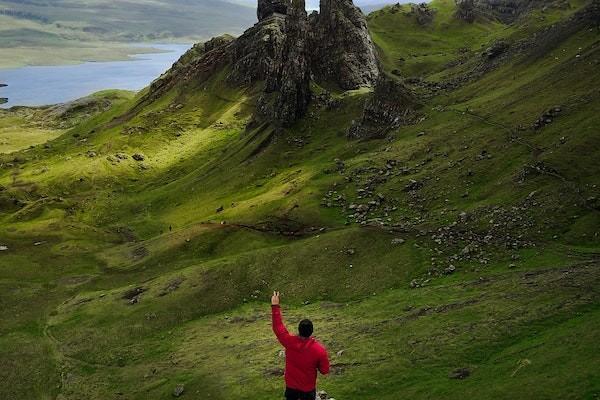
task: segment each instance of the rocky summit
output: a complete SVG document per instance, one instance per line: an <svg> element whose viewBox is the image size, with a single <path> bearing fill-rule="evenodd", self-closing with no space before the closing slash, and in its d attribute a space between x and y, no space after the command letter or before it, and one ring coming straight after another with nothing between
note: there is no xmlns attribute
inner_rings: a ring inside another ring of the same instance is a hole
<svg viewBox="0 0 600 400"><path fill-rule="evenodd" d="M153 84L147 98L156 98L166 89L183 80L204 81L226 66L230 69L228 81L237 85L251 85L258 82L264 82L264 91L257 105L256 119L261 120L273 120L286 127L304 115L311 97L310 81L332 84L344 90L374 86L381 74L376 51L368 31L365 15L349 0L325 0L321 2L320 11L307 16L304 0L261 0L258 4L258 23L246 31L237 39L226 37L216 38L194 48L164 76Z"/></svg>

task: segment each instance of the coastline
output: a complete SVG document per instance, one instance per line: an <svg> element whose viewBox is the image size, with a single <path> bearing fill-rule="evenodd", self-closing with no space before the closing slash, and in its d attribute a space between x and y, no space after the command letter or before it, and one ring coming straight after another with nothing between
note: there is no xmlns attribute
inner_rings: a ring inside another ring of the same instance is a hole
<svg viewBox="0 0 600 400"><path fill-rule="evenodd" d="M59 47L28 46L10 47L0 47L0 71L31 66L51 66L76 65L91 62L132 61L139 55L169 52L154 46L173 44L192 44L197 41L190 38L182 38L181 40L142 43L98 42L81 42L75 43L71 46Z"/></svg>

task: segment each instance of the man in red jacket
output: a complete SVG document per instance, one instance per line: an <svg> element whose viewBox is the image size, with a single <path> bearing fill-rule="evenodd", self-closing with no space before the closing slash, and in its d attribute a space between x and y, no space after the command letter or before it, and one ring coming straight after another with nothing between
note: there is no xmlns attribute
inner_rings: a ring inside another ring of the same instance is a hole
<svg viewBox="0 0 600 400"><path fill-rule="evenodd" d="M279 292L274 292L271 300L272 308L272 328L280 343L284 346L286 358L285 377L286 387L285 396L287 400L314 400L316 396L317 369L323 376L329 373L330 366L327 352L324 346L317 341L311 336L313 332L313 326L311 321L305 319L299 323L299 336L291 335L287 330L282 321L280 306Z"/></svg>

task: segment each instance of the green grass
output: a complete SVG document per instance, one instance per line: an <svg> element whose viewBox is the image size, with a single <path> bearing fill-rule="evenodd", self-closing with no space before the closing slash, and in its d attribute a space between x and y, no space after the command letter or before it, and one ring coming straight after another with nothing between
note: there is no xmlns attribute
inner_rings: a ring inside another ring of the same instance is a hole
<svg viewBox="0 0 600 400"><path fill-rule="evenodd" d="M348 141L345 131L360 115L369 91L334 94L342 100L338 109L328 110L312 105L308 116L281 133L267 125L246 130L260 88L235 88L226 83L227 68L205 82L176 86L153 102L141 102L145 93L104 92L94 98L111 100L112 107L100 112L92 105L76 112L25 108L0 114L0 134L15 141L0 157L0 244L9 248L0 252L0 365L0 398L55 399L168 398L176 384L185 384L185 397L269 399L281 396L283 360L269 326L269 292L281 289L289 328L305 316L315 320L316 335L331 350L334 374L321 380L320 387L340 399L455 398L594 399L600 391L597 355L599 220L595 199L598 195L598 101L597 33L584 29L559 39L539 58L524 51L452 91L441 91L425 100L420 122L394 130L385 140ZM388 71L399 68L404 76L419 75L435 83L467 73L481 60L477 49L495 39L516 40L572 14L573 9L531 16L509 27L488 20L469 25L452 20L451 1L434 1L438 13L432 27L420 28L408 16L389 8L371 15L369 25ZM383 205L369 213L370 224L355 223L350 209L337 206L334 196L343 195L346 205L366 203L383 194ZM529 128L544 111L557 105L563 110L553 123L536 132ZM466 42L470 47L464 63L446 68ZM468 368L472 375L460 381L447 376L458 368ZM134 305L123 295L138 287L144 290ZM424 184L417 193L403 190L412 178ZM399 55L420 53L398 64ZM479 246L463 257L466 245ZM144 154L143 162L132 159L134 153ZM454 274L443 273L452 264Z"/></svg>

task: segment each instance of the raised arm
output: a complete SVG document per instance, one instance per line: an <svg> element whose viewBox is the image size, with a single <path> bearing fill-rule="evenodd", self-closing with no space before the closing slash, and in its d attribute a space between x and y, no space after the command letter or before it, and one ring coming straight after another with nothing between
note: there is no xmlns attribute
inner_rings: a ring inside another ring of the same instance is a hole
<svg viewBox="0 0 600 400"><path fill-rule="evenodd" d="M279 296L280 298L279 292L274 292L271 300L272 314L272 328L279 341L284 347L288 346L290 342L291 336L283 323L281 314L280 303Z"/></svg>
<svg viewBox="0 0 600 400"><path fill-rule="evenodd" d="M330 364L327 351L324 348L323 351L319 360L318 368L320 373L324 375L325 375L329 374L330 370Z"/></svg>

